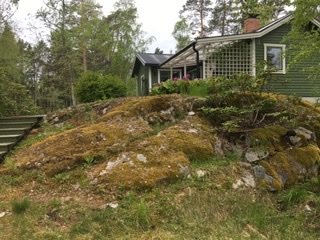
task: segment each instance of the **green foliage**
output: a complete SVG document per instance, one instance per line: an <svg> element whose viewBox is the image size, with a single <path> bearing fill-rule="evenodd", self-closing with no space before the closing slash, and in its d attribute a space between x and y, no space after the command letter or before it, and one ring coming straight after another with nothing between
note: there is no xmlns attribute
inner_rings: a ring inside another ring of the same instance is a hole
<svg viewBox="0 0 320 240"><path fill-rule="evenodd" d="M56 174L54 177L55 180L59 183L68 183L66 182L70 181L71 176L70 175L69 173L64 172L62 173Z"/></svg>
<svg viewBox="0 0 320 240"><path fill-rule="evenodd" d="M203 37L209 34L209 28L207 24L207 19L212 10L212 1L210 0L204 0L200 1L196 0L186 0L185 4L183 6L181 11L180 12L181 17L182 17L182 22L180 22L184 25L184 20L185 18L187 22L192 34L196 34L196 36Z"/></svg>
<svg viewBox="0 0 320 240"><path fill-rule="evenodd" d="M0 72L0 97L1 101L0 102L0 116L24 115L28 115L36 113L39 111L35 105L30 97L29 93L24 85L10 81L6 81L6 74Z"/></svg>
<svg viewBox="0 0 320 240"><path fill-rule="evenodd" d="M191 80L193 81L185 80L168 80L154 87L153 86L152 91L151 90L152 95L171 94L177 93L178 94L185 94L193 96L198 96L203 97L207 96L209 83L208 81L200 80Z"/></svg>
<svg viewBox="0 0 320 240"><path fill-rule="evenodd" d="M261 90L263 86L263 80L259 78L255 78L247 74L239 74L233 76L229 78L223 77L214 78L209 80L209 94L223 96L223 95L227 96L232 94L233 93L244 93L249 91L250 92L256 92L261 91Z"/></svg>
<svg viewBox="0 0 320 240"><path fill-rule="evenodd" d="M144 201L142 199L140 202L135 204L134 207L134 211L133 216L134 216L137 227L146 230L150 227L150 211L148 207Z"/></svg>
<svg viewBox="0 0 320 240"><path fill-rule="evenodd" d="M176 50L180 50L187 46L190 42L191 44L191 38L189 35L189 34L191 30L187 22L187 19L183 17L181 17L181 19L175 24L174 29L172 34L175 39L177 43L176 46Z"/></svg>
<svg viewBox="0 0 320 240"><path fill-rule="evenodd" d="M284 192L280 193L279 197L279 201L283 206L284 207L289 207L304 201L307 197L309 194L309 192L304 188L300 186L296 186L298 187L293 187L293 188Z"/></svg>
<svg viewBox="0 0 320 240"><path fill-rule="evenodd" d="M29 208L31 204L30 200L29 200L26 198L25 198L21 200L16 200L11 202L12 212L16 214L21 214L25 213L28 208Z"/></svg>
<svg viewBox="0 0 320 240"><path fill-rule="evenodd" d="M134 78L129 78L126 82L126 90L127 88L126 96L136 96L138 95L137 90L137 80Z"/></svg>
<svg viewBox="0 0 320 240"><path fill-rule="evenodd" d="M115 76L109 75L104 75L91 72L86 72L88 73L83 74L79 80L76 86L76 93L78 97L81 102L91 102L99 100L103 100L113 98L122 97L126 95L126 89L125 85L122 80Z"/></svg>

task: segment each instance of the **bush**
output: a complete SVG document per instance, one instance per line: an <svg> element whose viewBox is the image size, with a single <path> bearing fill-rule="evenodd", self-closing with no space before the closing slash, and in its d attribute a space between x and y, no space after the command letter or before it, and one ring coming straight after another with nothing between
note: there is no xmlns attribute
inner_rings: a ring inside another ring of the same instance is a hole
<svg viewBox="0 0 320 240"><path fill-rule="evenodd" d="M168 80L164 82L153 87L151 92L152 94L153 95L172 94L176 93L177 94L184 94L194 96L200 96L205 97L208 93L208 88L209 82L205 80Z"/></svg>
<svg viewBox="0 0 320 240"><path fill-rule="evenodd" d="M96 73L92 72L88 72L84 74L79 80L76 86L76 92L78 99L82 102L93 102L99 100L103 100L113 98L122 97L126 95L126 89L125 85L121 79L115 76L109 75L103 75Z"/></svg>

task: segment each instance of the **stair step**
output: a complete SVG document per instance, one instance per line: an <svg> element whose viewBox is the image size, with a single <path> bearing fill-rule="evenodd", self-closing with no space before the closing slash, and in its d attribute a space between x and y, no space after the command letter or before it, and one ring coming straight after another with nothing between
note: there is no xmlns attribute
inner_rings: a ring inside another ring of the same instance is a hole
<svg viewBox="0 0 320 240"><path fill-rule="evenodd" d="M4 123L17 122L37 122L44 119L45 117L45 115L38 115L34 116L25 116L9 117L1 117L0 119L0 123Z"/></svg>
<svg viewBox="0 0 320 240"><path fill-rule="evenodd" d="M0 135L0 143L16 142L17 141L21 138L22 138L22 135L20 134L18 135Z"/></svg>
<svg viewBox="0 0 320 240"><path fill-rule="evenodd" d="M14 142L11 142L7 143L0 143L0 150L1 152L5 152L9 151L14 144Z"/></svg>
<svg viewBox="0 0 320 240"><path fill-rule="evenodd" d="M18 135L26 133L26 131L30 128L3 128L5 129L0 129L0 135L16 135L16 134Z"/></svg>
<svg viewBox="0 0 320 240"><path fill-rule="evenodd" d="M36 122L12 122L8 123L0 123L0 129L13 128L28 128L32 127L35 123Z"/></svg>

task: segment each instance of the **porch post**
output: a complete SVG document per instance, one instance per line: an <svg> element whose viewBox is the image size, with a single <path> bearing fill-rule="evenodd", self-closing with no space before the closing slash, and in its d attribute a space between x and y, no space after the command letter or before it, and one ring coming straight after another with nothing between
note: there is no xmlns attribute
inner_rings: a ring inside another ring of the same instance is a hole
<svg viewBox="0 0 320 240"><path fill-rule="evenodd" d="M184 76L186 79L187 75L187 67L188 66L184 65Z"/></svg>
<svg viewBox="0 0 320 240"><path fill-rule="evenodd" d="M206 79L206 47L204 47L203 50L203 73L202 76L203 74L202 78L205 79Z"/></svg>
<svg viewBox="0 0 320 240"><path fill-rule="evenodd" d="M254 39L252 39L251 46L251 55L252 71L252 76L256 77L256 40Z"/></svg>
<svg viewBox="0 0 320 240"><path fill-rule="evenodd" d="M170 67L170 78L172 81L173 77L173 69L174 68Z"/></svg>
<svg viewBox="0 0 320 240"><path fill-rule="evenodd" d="M149 92L151 92L152 86L152 70L150 65L149 70Z"/></svg>
<svg viewBox="0 0 320 240"><path fill-rule="evenodd" d="M158 83L160 84L161 83L160 74L160 69L158 69Z"/></svg>

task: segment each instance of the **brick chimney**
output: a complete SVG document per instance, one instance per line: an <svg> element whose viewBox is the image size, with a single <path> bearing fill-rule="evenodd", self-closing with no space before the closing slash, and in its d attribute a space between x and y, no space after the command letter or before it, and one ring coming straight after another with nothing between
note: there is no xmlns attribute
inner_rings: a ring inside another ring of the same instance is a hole
<svg viewBox="0 0 320 240"><path fill-rule="evenodd" d="M252 33L259 29L261 27L261 23L259 18L255 17L251 17L247 18L244 22L244 33Z"/></svg>

